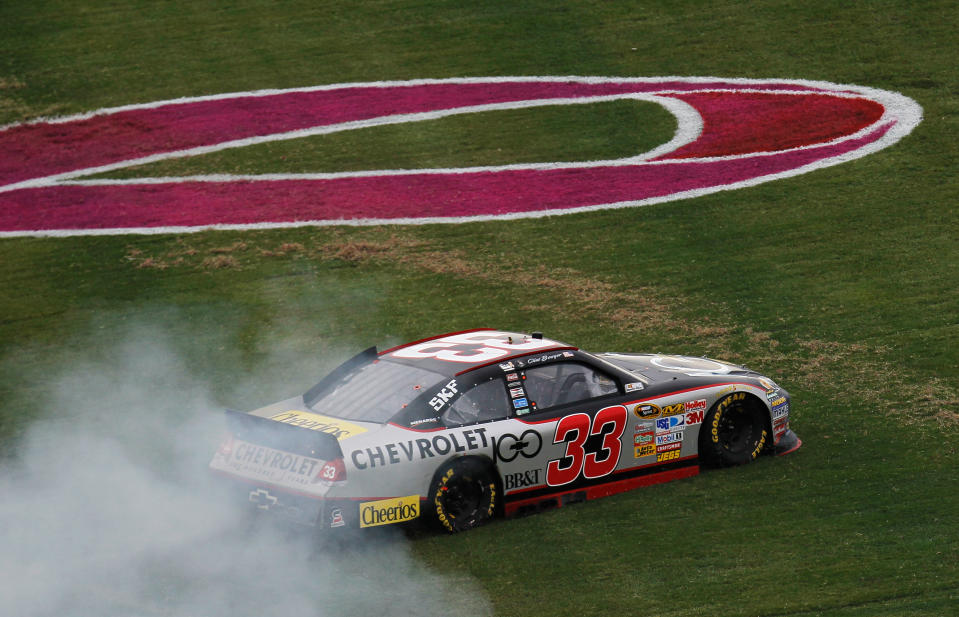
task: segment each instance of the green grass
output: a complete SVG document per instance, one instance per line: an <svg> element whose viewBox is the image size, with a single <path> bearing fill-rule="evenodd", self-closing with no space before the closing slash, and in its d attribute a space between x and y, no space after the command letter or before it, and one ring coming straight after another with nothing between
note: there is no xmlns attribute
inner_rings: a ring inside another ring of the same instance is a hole
<svg viewBox="0 0 959 617"><path fill-rule="evenodd" d="M0 4L0 124L46 115L201 94L384 79L502 75L701 75L819 79L899 90L924 106L924 122L898 145L854 162L753 188L651 207L530 220L416 228L324 229L0 241L0 441L11 447L37 418L53 416L58 377L77 365L110 362L123 339L144 331L157 333L217 405L248 408L300 391L337 360L372 343L382 346L478 325L541 331L593 350L657 350L725 357L763 369L794 394L795 428L806 444L793 455L491 526L458 536L415 537L411 548L422 563L480 582L499 615L583 614L825 616L959 615L959 347L959 183L954 176L959 160L959 78L955 72L957 9L948 2L801 3L365 2L360 5L248 2L231 3L119 2L100 5L66 2ZM662 112L637 103L505 112L305 139L127 170L124 175L291 172L487 164L627 156L669 138Z"/></svg>

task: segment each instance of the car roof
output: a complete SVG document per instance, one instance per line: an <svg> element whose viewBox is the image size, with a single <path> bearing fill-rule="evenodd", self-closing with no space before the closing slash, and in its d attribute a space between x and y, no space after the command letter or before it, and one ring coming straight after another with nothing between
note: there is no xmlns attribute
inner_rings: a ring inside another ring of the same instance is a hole
<svg viewBox="0 0 959 617"><path fill-rule="evenodd" d="M514 359L531 354L557 350L576 350L577 348L561 342L528 334L490 329L475 329L444 334L412 342L380 352L379 359L417 366L437 373L454 376L491 364L500 364L503 370L513 370L509 363Z"/></svg>

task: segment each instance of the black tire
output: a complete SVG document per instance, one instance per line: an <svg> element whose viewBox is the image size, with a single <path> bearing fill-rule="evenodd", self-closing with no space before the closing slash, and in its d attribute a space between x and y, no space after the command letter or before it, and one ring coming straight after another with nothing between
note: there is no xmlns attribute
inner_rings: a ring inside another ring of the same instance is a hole
<svg viewBox="0 0 959 617"><path fill-rule="evenodd" d="M730 466L741 465L752 461L760 455L766 446L769 436L769 431L763 404L745 392L734 392L717 402L705 417L700 433L699 443L700 457L707 465L718 466Z"/></svg>
<svg viewBox="0 0 959 617"><path fill-rule="evenodd" d="M434 521L442 528L451 533L463 531L482 525L492 518L497 509L500 497L500 492L490 464L482 460L474 458L457 458L446 463L436 473L430 487L430 506Z"/></svg>

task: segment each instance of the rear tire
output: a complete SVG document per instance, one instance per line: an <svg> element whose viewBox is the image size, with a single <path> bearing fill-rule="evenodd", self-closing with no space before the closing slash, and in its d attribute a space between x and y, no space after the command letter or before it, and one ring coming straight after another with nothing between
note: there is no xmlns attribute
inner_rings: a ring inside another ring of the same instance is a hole
<svg viewBox="0 0 959 617"><path fill-rule="evenodd" d="M744 392L734 392L717 402L705 417L700 433L699 444L700 457L707 464L714 466L732 466L745 464L757 458L766 446L769 438L768 424L765 417L765 410L761 403Z"/></svg>
<svg viewBox="0 0 959 617"><path fill-rule="evenodd" d="M448 462L437 471L431 484L429 496L429 507L437 524L450 533L460 532L482 525L492 518L499 504L500 493L491 465L477 458L457 458Z"/></svg>

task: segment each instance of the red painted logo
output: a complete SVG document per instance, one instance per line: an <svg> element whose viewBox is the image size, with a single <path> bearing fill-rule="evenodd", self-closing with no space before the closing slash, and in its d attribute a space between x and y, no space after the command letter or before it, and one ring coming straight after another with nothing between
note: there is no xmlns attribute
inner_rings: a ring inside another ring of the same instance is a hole
<svg viewBox="0 0 959 617"><path fill-rule="evenodd" d="M824 82L699 78L516 77L342 84L301 89L227 94L107 109L79 116L13 125L0 129L0 236L191 231L208 228L278 227L304 225L444 222L525 217L651 204L744 187L852 160L889 146L908 134L921 120L921 108L909 98L883 90ZM165 159L193 156L230 148L380 125L430 120L451 115L546 105L589 103L632 98L659 103L676 117L678 128L672 140L650 151L625 159L470 168L249 176L220 175L126 180L91 180L85 176Z"/></svg>

